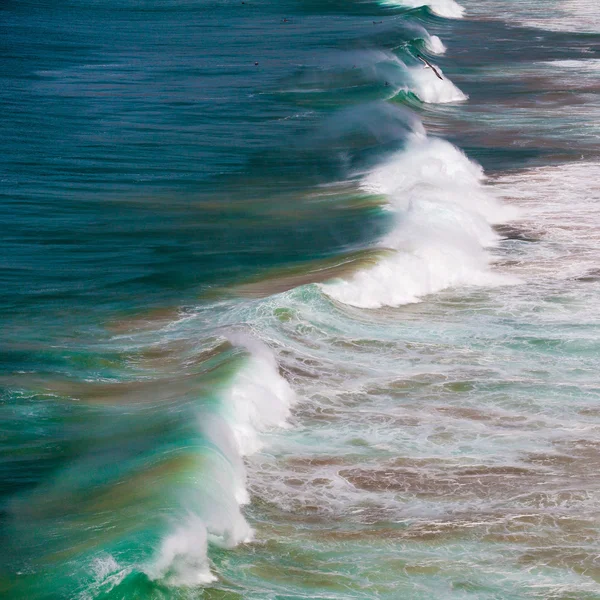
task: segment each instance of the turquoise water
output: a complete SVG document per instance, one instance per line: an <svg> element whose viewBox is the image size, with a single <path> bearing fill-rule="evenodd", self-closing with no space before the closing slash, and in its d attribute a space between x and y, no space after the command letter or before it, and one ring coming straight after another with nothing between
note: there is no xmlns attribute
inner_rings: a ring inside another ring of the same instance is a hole
<svg viewBox="0 0 600 600"><path fill-rule="evenodd" d="M600 599L599 545L600 340L600 202L598 141L600 38L589 1L529 2L454 0L358 2L168 0L156 3L73 0L67 3L5 2L0 9L3 47L1 218L0 591L8 599L332 599L367 598Z"/></svg>

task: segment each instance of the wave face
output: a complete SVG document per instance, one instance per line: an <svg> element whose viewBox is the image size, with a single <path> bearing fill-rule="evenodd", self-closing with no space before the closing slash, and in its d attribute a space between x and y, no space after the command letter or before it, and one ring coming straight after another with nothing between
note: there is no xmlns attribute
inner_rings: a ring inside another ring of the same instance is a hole
<svg viewBox="0 0 600 600"><path fill-rule="evenodd" d="M3 2L5 59L0 79L3 150L0 262L0 596L9 600L266 600L299 599L590 599L598 597L600 386L598 374L600 281L597 44L588 2L391 0L209 2L204 0L167 0L143 7L137 0L74 0L68 4Z"/></svg>

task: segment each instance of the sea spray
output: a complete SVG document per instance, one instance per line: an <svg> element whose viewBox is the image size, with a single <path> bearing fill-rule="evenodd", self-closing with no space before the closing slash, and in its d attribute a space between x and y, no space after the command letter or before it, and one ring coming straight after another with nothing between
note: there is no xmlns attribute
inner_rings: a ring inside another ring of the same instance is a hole
<svg viewBox="0 0 600 600"><path fill-rule="evenodd" d="M363 308L377 308L385 305L392 306L415 302L427 294L458 285L496 285L515 281L490 270L491 255L485 249L494 245L499 238L490 225L513 218L517 214L514 208L502 206L485 188L483 170L449 142L415 133L404 150L365 177L362 184L367 191L388 195L390 208L396 215L397 223L392 232L381 241L381 246L395 250L396 254L381 261L376 267L358 272L352 279L323 285L324 292L338 301Z"/></svg>
<svg viewBox="0 0 600 600"><path fill-rule="evenodd" d="M295 394L289 384L278 372L278 365L272 353L266 345L254 338L233 333L229 338L232 343L246 348L251 354L251 359L240 372L225 401L226 417L234 434L239 453L244 456L257 452L263 445L259 434L275 427L285 427L291 406L295 401Z"/></svg>
<svg viewBox="0 0 600 600"><path fill-rule="evenodd" d="M429 52L438 55L446 54L445 53L447 49L445 45L439 37L435 35L431 35L426 38L426 46Z"/></svg>
<svg viewBox="0 0 600 600"><path fill-rule="evenodd" d="M158 554L158 558L147 573L151 579L159 579L170 585L182 585L189 586L205 584L216 580L215 576L210 572L207 556L207 531L205 523L198 517L192 514L184 523L177 528L163 540Z"/></svg>

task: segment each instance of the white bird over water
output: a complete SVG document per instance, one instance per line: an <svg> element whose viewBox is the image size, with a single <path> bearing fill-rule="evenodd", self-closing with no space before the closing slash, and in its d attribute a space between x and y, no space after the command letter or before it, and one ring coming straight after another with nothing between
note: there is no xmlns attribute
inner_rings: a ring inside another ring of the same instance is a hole
<svg viewBox="0 0 600 600"><path fill-rule="evenodd" d="M416 54L417 58L422 61L425 65L424 69L431 68L437 77L441 80L443 80L443 78L436 68L428 61L423 57L419 54Z"/></svg>

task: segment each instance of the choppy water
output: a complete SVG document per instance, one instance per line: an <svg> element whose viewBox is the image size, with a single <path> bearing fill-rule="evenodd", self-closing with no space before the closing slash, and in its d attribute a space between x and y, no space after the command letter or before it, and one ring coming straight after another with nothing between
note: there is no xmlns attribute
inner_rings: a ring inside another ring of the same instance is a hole
<svg viewBox="0 0 600 600"><path fill-rule="evenodd" d="M600 599L600 375L600 271L599 20L594 2L493 0L363 1L166 0L156 3L72 0L65 2L4 2L0 8L2 136L1 213L0 593L4 599L152 599L271 600L377 598ZM432 62L442 79L419 58Z"/></svg>

